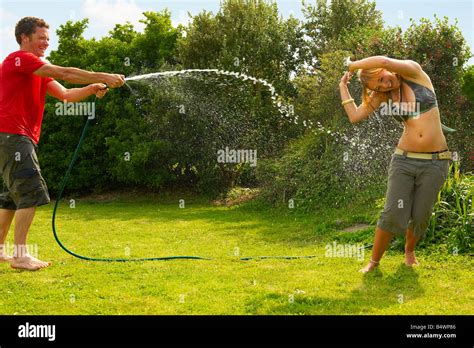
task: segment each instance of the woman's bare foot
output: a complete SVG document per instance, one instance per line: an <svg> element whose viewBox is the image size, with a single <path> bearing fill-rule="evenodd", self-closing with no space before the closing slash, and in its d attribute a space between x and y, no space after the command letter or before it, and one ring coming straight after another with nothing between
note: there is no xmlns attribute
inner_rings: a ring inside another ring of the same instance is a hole
<svg viewBox="0 0 474 348"><path fill-rule="evenodd" d="M51 265L51 263L42 261L35 258L30 255L25 255L27 256L19 257L13 257L10 263L11 267L15 269L22 269L26 270L35 271L40 269L45 268Z"/></svg>
<svg viewBox="0 0 474 348"><path fill-rule="evenodd" d="M414 251L410 252L405 251L405 265L410 266L418 266L419 264L417 260L416 259Z"/></svg>
<svg viewBox="0 0 474 348"><path fill-rule="evenodd" d="M371 259L367 266L358 271L365 274L373 270L378 267L379 263L379 262L374 261Z"/></svg>

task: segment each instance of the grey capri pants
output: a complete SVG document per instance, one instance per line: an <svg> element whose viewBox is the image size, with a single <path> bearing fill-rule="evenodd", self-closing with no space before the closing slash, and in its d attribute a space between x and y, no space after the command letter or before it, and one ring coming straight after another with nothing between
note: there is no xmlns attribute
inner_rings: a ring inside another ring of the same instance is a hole
<svg viewBox="0 0 474 348"><path fill-rule="evenodd" d="M380 216L377 225L383 230L398 235L406 233L407 228L412 230L417 238L424 238L438 194L444 183L447 177L449 168L449 160L431 159L420 159L410 158L403 155L393 154L391 160L388 173L388 180L386 197L384 209Z"/></svg>

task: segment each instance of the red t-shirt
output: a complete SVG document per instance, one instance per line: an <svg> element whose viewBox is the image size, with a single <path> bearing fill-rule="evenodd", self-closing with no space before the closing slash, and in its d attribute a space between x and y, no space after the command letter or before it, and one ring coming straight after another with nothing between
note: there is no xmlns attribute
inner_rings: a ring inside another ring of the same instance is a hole
<svg viewBox="0 0 474 348"><path fill-rule="evenodd" d="M32 73L47 63L45 63L32 53L24 51L17 51L10 54L0 65L0 132L23 135L28 136L36 145L39 141L44 110L46 91L46 85L54 79L50 78L44 78Z"/></svg>

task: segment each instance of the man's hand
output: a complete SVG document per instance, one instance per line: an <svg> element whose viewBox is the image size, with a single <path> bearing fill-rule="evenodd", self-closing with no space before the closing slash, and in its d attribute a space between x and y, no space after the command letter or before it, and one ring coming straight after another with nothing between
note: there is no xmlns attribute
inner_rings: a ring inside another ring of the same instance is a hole
<svg viewBox="0 0 474 348"><path fill-rule="evenodd" d="M93 94L95 94L97 98L101 99L102 98L103 98L108 91L108 86L102 83L95 83L97 84L92 84L88 86L93 90Z"/></svg>
<svg viewBox="0 0 474 348"><path fill-rule="evenodd" d="M102 82L106 84L111 88L115 88L123 86L125 83L125 75L115 74L102 73L101 75L102 79Z"/></svg>

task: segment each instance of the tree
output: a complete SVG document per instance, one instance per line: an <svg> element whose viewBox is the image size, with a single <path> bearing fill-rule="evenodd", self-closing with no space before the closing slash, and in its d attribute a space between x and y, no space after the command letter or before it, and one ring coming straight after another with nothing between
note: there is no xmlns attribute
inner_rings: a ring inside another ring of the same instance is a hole
<svg viewBox="0 0 474 348"><path fill-rule="evenodd" d="M463 85L462 90L464 94L468 99L471 103L474 103L474 65L470 65L466 70L463 80Z"/></svg>
<svg viewBox="0 0 474 348"><path fill-rule="evenodd" d="M375 31L380 31L383 27L382 13L375 9L376 5L375 2L366 0L355 0L351 1L343 0L334 0L329 3L324 0L317 0L314 6L303 1L303 11L305 18L304 29L308 38L307 42L311 53L311 57L318 58L322 53L335 50L350 50L341 39L346 35L361 28L365 29L370 28Z"/></svg>
<svg viewBox="0 0 474 348"><path fill-rule="evenodd" d="M205 11L193 17L179 45L179 56L185 68L216 68L241 72L259 78L264 78L273 83L279 92L284 95L292 95L295 91L290 80L290 76L299 69L303 59L298 54L303 45L303 32L299 21L291 17L285 21L279 14L277 4L273 1L259 0L224 0L221 5L219 12L215 15Z"/></svg>

